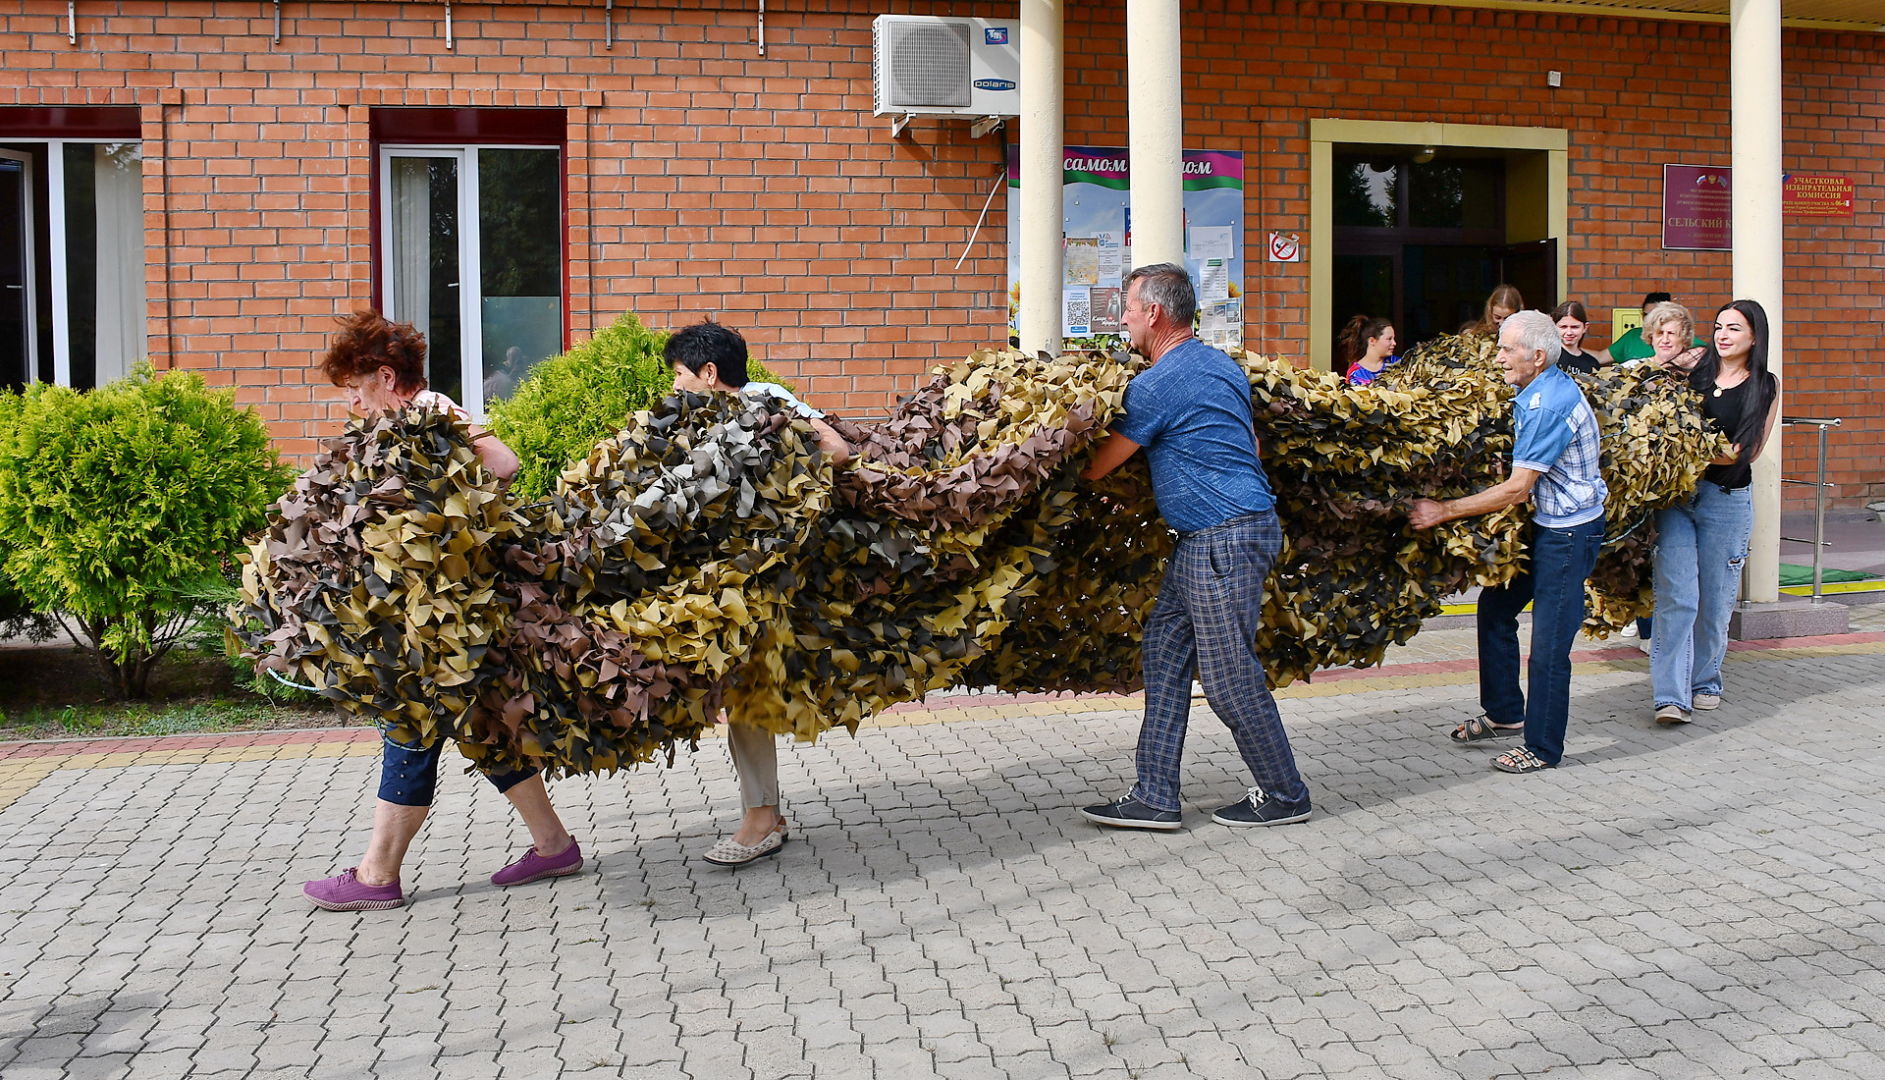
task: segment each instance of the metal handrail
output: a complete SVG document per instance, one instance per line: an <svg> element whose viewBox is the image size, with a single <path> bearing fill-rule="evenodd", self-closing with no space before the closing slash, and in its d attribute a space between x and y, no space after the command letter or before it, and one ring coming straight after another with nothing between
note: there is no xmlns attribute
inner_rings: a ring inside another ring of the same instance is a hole
<svg viewBox="0 0 1885 1080"><path fill-rule="evenodd" d="M1782 425L1812 425L1818 429L1818 442L1816 480L1810 481L1781 477L1780 484L1812 485L1815 489L1815 535L1811 540L1785 536L1778 538L1787 542L1808 543L1813 545L1813 586L1811 601L1816 604L1825 601L1822 593L1823 551L1829 544L1824 538L1824 519L1826 490L1833 486L1825 480L1826 469L1827 429L1841 425L1841 418L1830 419L1782 416Z"/></svg>

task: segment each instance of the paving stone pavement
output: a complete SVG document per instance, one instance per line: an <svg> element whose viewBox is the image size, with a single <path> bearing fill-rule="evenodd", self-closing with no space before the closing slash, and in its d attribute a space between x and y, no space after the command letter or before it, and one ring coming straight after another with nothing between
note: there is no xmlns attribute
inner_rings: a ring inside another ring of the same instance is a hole
<svg viewBox="0 0 1885 1080"><path fill-rule="evenodd" d="M407 864L407 908L350 915L308 910L298 885L350 865L363 846L376 774L373 744L343 732L260 746L165 743L112 753L38 746L0 760L0 1076L13 1080L65 1077L847 1078L1744 1077L1885 1077L1885 802L1885 607L1855 610L1855 634L1733 653L1723 709L1679 731L1649 723L1646 659L1628 646L1586 645L1576 672L1567 768L1518 778L1488 770L1489 750L1448 746L1443 729L1476 711L1469 628L1436 627L1384 668L1288 689L1281 705L1319 811L1303 825L1244 831L1211 825L1208 810L1242 793L1242 773L1226 732L1199 703L1187 758L1187 828L1175 834L1105 832L1075 809L1126 790L1138 717L1130 698L1067 699L1027 706L986 697L911 712L780 755L794 836L781 856L732 873L697 858L735 817L735 783L717 742L665 769L554 784L553 796L593 860L583 875L506 891L484 880L527 842L500 797L453 770Z"/></svg>

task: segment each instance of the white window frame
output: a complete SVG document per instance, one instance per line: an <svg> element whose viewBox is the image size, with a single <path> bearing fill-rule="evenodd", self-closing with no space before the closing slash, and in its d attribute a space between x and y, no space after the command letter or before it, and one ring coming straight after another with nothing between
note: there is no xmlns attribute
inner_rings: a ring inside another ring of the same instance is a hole
<svg viewBox="0 0 1885 1080"><path fill-rule="evenodd" d="M70 360L66 278L66 236L64 206L64 143L84 140L8 139L11 144L43 147L48 171L48 230L53 343L54 383L70 387ZM31 155L0 149L0 157L23 164L24 226L24 304L26 331L26 382L38 381L39 365L37 251L37 226L33 160Z"/></svg>
<svg viewBox="0 0 1885 1080"><path fill-rule="evenodd" d="M397 264L393 247L393 182L392 163L394 158L430 158L455 160L458 171L458 229L460 345L459 361L463 400L457 402L479 421L485 418L483 357L481 235L479 228L480 185L477 154L484 150L549 150L558 154L560 168L565 154L561 147L541 144L500 142L456 144L385 143L380 145L378 168L380 200L379 232L381 257L380 279L383 315L394 321L403 317L396 307L393 287ZM559 237L559 249L566 251L567 237Z"/></svg>
<svg viewBox="0 0 1885 1080"><path fill-rule="evenodd" d="M4 138L10 144L44 147L47 162L49 267L52 317L53 384L71 388L71 364L65 184L65 147L69 145L100 146L137 144L142 149L143 139L82 137L78 138ZM29 382L37 381L38 361L37 304L27 304ZM30 221L26 237L26 280L28 301L37 296L35 232ZM29 214L33 206L33 180L29 159L25 180ZM0 155L20 161L20 156L0 149ZM145 342L148 351L148 316L140 313L146 319Z"/></svg>

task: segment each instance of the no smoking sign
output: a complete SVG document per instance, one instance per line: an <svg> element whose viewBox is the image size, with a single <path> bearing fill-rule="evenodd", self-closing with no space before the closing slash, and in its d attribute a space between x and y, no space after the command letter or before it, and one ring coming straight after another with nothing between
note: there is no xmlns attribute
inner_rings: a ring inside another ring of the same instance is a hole
<svg viewBox="0 0 1885 1080"><path fill-rule="evenodd" d="M1300 237L1296 234L1272 232L1269 234L1268 253L1268 260L1272 262L1301 262Z"/></svg>

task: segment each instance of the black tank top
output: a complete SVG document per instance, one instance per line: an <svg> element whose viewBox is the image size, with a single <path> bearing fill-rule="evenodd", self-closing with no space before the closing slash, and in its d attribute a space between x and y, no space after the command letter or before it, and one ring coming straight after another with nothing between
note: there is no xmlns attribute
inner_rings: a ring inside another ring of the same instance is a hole
<svg viewBox="0 0 1885 1080"><path fill-rule="evenodd" d="M1755 378L1751 376L1731 388L1695 387L1703 396L1703 412L1714 428L1742 445L1742 450L1736 462L1729 465L1710 465L1705 473L1704 480L1730 490L1746 487L1751 483L1752 444L1760 434L1753 430L1757 418L1750 415L1755 401Z"/></svg>

